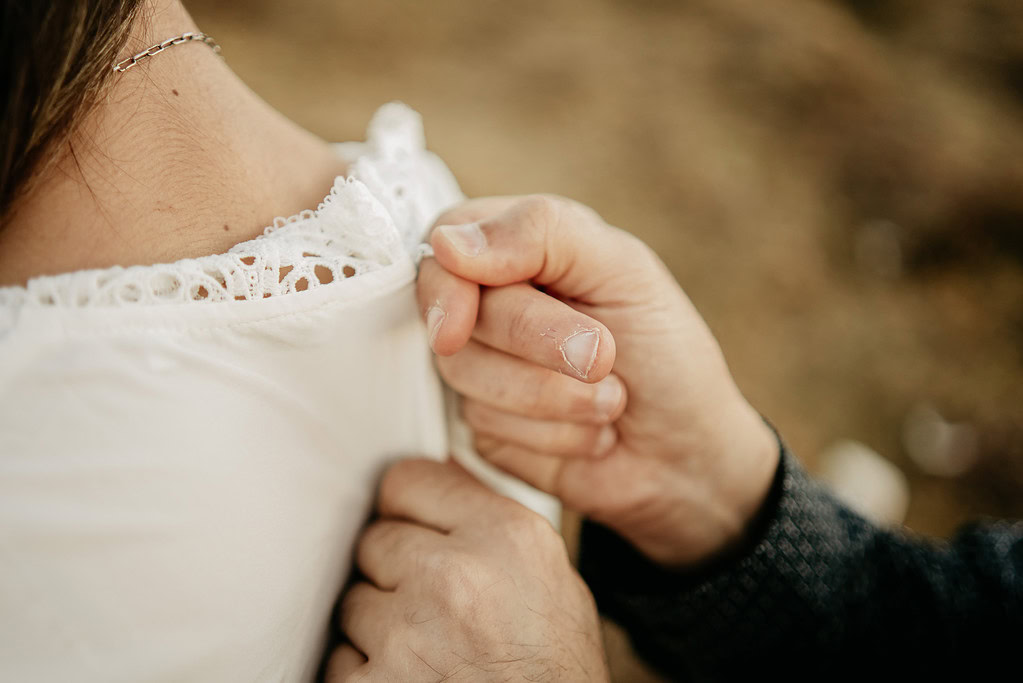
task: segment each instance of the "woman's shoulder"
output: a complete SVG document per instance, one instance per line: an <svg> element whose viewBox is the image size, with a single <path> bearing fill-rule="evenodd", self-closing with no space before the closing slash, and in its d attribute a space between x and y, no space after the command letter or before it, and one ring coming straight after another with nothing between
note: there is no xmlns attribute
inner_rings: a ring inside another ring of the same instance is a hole
<svg viewBox="0 0 1023 683"><path fill-rule="evenodd" d="M334 284L331 294L362 296L384 285L383 270L409 280L418 248L437 213L463 198L457 182L442 160L427 150L421 116L404 104L393 102L382 106L370 120L365 141L335 143L334 149L348 164L347 175L337 177L319 206L277 219L257 237L237 244L226 252L160 264L144 264L85 270L33 278L23 287L0 287L0 334L12 327L23 310L88 311L95 317L113 309L146 309L176 305L175 314L181 315L181 307L264 303L263 309L275 308L267 301L290 297L300 307L299 295Z"/></svg>

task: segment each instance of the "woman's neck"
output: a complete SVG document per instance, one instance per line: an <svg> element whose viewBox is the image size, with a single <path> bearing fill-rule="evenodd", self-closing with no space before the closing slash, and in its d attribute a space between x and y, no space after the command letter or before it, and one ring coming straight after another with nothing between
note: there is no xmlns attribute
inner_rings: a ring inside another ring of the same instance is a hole
<svg viewBox="0 0 1023 683"><path fill-rule="evenodd" d="M255 237L276 215L288 215L316 205L328 191L333 178L345 172L344 165L327 144L286 119L250 91L209 47L196 42L175 46L123 73L114 74L100 102L82 121L69 144L57 152L59 159L46 169L0 231L0 285L23 284L31 277L89 268L167 262L226 251L236 243ZM125 55L197 27L177 0L156 0L139 16Z"/></svg>

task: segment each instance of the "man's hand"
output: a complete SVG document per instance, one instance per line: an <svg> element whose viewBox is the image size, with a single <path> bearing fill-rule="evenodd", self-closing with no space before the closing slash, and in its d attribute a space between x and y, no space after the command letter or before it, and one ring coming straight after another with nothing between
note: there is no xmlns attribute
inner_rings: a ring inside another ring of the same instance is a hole
<svg viewBox="0 0 1023 683"><path fill-rule="evenodd" d="M735 386L715 338L661 261L638 239L605 223L591 209L557 197L473 199L441 216L430 240L437 257L423 261L419 282L419 300L443 378L463 396L463 413L476 434L477 449L491 463L560 498L569 507L611 527L655 561L676 567L708 559L739 540L764 500L777 465L778 449L775 437Z"/></svg>
<svg viewBox="0 0 1023 683"><path fill-rule="evenodd" d="M392 467L382 481L378 505L380 518L368 528L357 547L357 564L367 581L354 584L341 603L341 627L352 644L340 647L331 658L327 679L331 683L354 681L608 681L608 677L595 605L589 591L570 564L563 540L546 520L518 504L486 489L456 464L409 459Z"/></svg>

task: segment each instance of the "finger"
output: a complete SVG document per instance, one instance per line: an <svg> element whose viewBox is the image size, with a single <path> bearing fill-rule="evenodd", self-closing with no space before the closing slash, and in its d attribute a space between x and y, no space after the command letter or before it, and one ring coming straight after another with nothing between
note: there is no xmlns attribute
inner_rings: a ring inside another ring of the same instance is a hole
<svg viewBox="0 0 1023 683"><path fill-rule="evenodd" d="M480 293L478 284L463 279L444 269L432 257L421 262L417 284L417 298L423 318L426 322L431 347L438 355L450 355L461 349L468 340L476 322Z"/></svg>
<svg viewBox="0 0 1023 683"><path fill-rule="evenodd" d="M599 426L560 421L539 420L512 414L475 401L463 401L462 408L464 417L474 431L536 452L567 457L599 458L607 454L617 442L617 432L612 425Z"/></svg>
<svg viewBox="0 0 1023 683"><path fill-rule="evenodd" d="M484 459L503 471L522 480L533 487L557 497L561 498L560 483L565 467L581 462L551 455L543 454L513 444L501 443L494 443L480 448L480 454Z"/></svg>
<svg viewBox="0 0 1023 683"><path fill-rule="evenodd" d="M450 272L470 281L492 286L531 281L557 292L561 296L592 304L633 303L624 299L628 292L648 292L645 288L636 286L636 278L646 278L664 269L649 267L659 262L642 242L625 232L609 226L586 206L561 198L539 195L514 201L504 198L468 202L441 216L430 238L438 263Z"/></svg>
<svg viewBox="0 0 1023 683"><path fill-rule="evenodd" d="M392 466L385 474L381 483L377 506L381 517L405 520L430 527L443 532L452 532L468 522L481 517L492 517L494 510L512 503L486 488L464 470L446 463L422 459L403 460Z"/></svg>
<svg viewBox="0 0 1023 683"><path fill-rule="evenodd" d="M473 337L489 346L587 382L600 381L611 371L615 356L614 338L603 324L527 284L515 284L496 288L487 288L482 293Z"/></svg>
<svg viewBox="0 0 1023 683"><path fill-rule="evenodd" d="M601 424L616 420L623 413L627 403L626 388L614 373L594 384L587 384L471 340L464 348L453 356L437 359L438 370L447 384L463 396L483 402L497 408L527 417L542 419L577 421Z"/></svg>
<svg viewBox="0 0 1023 683"><path fill-rule="evenodd" d="M639 457L620 448L600 460L560 457L533 451L517 445L495 440L490 437L477 438L480 456L499 469L559 499L568 508L607 524L618 522L614 512L634 505L637 498L650 500L664 494L661 490L665 485L663 464L656 459ZM640 488L622 486L624 482L640 482Z"/></svg>
<svg viewBox="0 0 1023 683"><path fill-rule="evenodd" d="M364 533L359 542L356 552L357 565L364 575L377 587L383 590L393 590L416 569L416 560L428 549L435 548L443 542L445 537L436 530L410 523L391 520L382 520L372 524Z"/></svg>
<svg viewBox="0 0 1023 683"><path fill-rule="evenodd" d="M399 625L392 617L393 594L383 591L365 582L359 582L352 585L342 600L339 618L341 629L350 642L370 660L383 651L390 635L393 635L393 629Z"/></svg>
<svg viewBox="0 0 1023 683"><path fill-rule="evenodd" d="M363 679L362 673L368 674L368 670L365 665L367 661L366 657L350 644L343 644L332 653L328 663L325 679L326 683L346 683L350 681Z"/></svg>
<svg viewBox="0 0 1023 683"><path fill-rule="evenodd" d="M454 205L439 215L434 222L434 227L445 225L456 225L474 222L492 216L503 213L522 201L525 197L521 195L510 195L506 196L489 196L469 199L459 204Z"/></svg>

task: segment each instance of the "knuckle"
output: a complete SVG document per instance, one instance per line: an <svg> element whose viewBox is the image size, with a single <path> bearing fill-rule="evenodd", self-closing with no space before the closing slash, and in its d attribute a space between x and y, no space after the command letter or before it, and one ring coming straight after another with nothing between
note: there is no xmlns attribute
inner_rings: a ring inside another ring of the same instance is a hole
<svg viewBox="0 0 1023 683"><path fill-rule="evenodd" d="M401 482L402 478L402 472L395 465L386 470L380 481L378 495L381 502L391 501L396 493L401 490L402 486Z"/></svg>
<svg viewBox="0 0 1023 683"><path fill-rule="evenodd" d="M398 531L397 525L387 522L375 522L368 527L359 540L356 550L357 563L361 566L374 550L395 547Z"/></svg>
<svg viewBox="0 0 1023 683"><path fill-rule="evenodd" d="M660 258L652 248L648 244L638 237L633 234L623 230L618 230L623 238L623 253L631 260L641 265L646 268L660 267L662 263Z"/></svg>
<svg viewBox="0 0 1023 683"><path fill-rule="evenodd" d="M463 552L442 547L424 549L419 555L417 564L424 573L431 576L442 585L463 571L463 563L468 563L472 560Z"/></svg>
<svg viewBox="0 0 1023 683"><path fill-rule="evenodd" d="M600 225L606 225L606 223L601 215L593 208L581 202L571 199L562 198L562 210L572 212L582 221L593 223Z"/></svg>
<svg viewBox="0 0 1023 683"><path fill-rule="evenodd" d="M403 482L406 468L403 461L392 466L386 470L380 482L379 491L379 496L381 500L391 500L397 492L403 488Z"/></svg>
<svg viewBox="0 0 1023 683"><path fill-rule="evenodd" d="M424 571L431 577L437 602L455 612L462 612L471 608L476 601L481 590L485 587L489 573L479 557L463 551L450 550L425 553L421 560Z"/></svg>
<svg viewBox="0 0 1023 683"><path fill-rule="evenodd" d="M565 200L559 196L548 194L534 194L523 198L523 209L534 229L544 231L557 225L565 205Z"/></svg>
<svg viewBox="0 0 1023 683"><path fill-rule="evenodd" d="M376 530L375 524L367 528L366 530L358 540L355 549L355 562L357 566L364 567L371 556L371 554L379 540L379 531Z"/></svg>
<svg viewBox="0 0 1023 683"><path fill-rule="evenodd" d="M548 193L535 193L523 197L522 202L527 211L539 217L543 217L559 211L565 202L564 198L554 194Z"/></svg>
<svg viewBox="0 0 1023 683"><path fill-rule="evenodd" d="M334 650L328 661L324 678L325 683L346 683L364 680L366 672L358 670L351 670L353 659L364 662L365 658L355 652L353 646L345 644Z"/></svg>
<svg viewBox="0 0 1023 683"><path fill-rule="evenodd" d="M353 585L347 592L342 599L339 611L342 626L349 621L354 614L358 613L361 608L365 603L366 593L369 588L367 584L360 582Z"/></svg>
<svg viewBox="0 0 1023 683"><path fill-rule="evenodd" d="M401 491L407 487L408 483L416 480L422 469L430 461L420 458L413 458L399 461L388 468L382 477L379 488L379 498L383 501L393 500Z"/></svg>
<svg viewBox="0 0 1023 683"><path fill-rule="evenodd" d="M550 543L554 538L560 539L560 537L546 518L519 504L509 501L510 505L505 517L504 530L505 537L518 545L528 547L535 543L545 544Z"/></svg>

